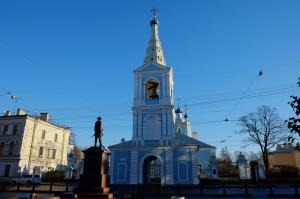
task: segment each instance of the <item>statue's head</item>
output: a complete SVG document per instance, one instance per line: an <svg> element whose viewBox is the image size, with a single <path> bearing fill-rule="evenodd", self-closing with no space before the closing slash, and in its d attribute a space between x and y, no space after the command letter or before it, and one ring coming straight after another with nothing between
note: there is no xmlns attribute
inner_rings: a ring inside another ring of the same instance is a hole
<svg viewBox="0 0 300 199"><path fill-rule="evenodd" d="M103 118L99 117L96 119L100 120Z"/></svg>

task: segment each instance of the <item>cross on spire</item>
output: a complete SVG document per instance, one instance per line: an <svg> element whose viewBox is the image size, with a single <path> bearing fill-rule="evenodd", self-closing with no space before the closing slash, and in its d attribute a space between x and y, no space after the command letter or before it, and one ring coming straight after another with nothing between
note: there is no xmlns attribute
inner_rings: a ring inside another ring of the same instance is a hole
<svg viewBox="0 0 300 199"><path fill-rule="evenodd" d="M178 98L176 100L179 107L180 103L180 98Z"/></svg>
<svg viewBox="0 0 300 199"><path fill-rule="evenodd" d="M153 17L156 17L158 10L159 9L154 8L151 10Z"/></svg>

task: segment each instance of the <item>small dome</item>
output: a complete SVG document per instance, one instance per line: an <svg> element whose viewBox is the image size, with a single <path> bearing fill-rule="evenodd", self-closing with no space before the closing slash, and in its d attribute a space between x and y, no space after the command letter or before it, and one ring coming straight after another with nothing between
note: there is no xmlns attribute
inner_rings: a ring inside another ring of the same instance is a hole
<svg viewBox="0 0 300 199"><path fill-rule="evenodd" d="M156 17L155 17L151 20L150 24L151 26L155 24L159 25L158 24L158 21Z"/></svg>
<svg viewBox="0 0 300 199"><path fill-rule="evenodd" d="M185 113L184 118L187 119L188 117L187 113Z"/></svg>
<svg viewBox="0 0 300 199"><path fill-rule="evenodd" d="M179 107L175 110L176 115L178 113L182 113L182 112Z"/></svg>

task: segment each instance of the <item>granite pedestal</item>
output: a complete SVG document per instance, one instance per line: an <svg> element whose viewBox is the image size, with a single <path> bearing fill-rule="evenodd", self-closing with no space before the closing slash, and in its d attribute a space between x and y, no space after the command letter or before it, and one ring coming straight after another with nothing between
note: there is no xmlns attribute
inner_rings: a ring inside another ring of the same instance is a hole
<svg viewBox="0 0 300 199"><path fill-rule="evenodd" d="M108 160L109 152L103 148L97 147L92 147L83 151L84 155L84 162L83 173L80 177L79 186L74 189L74 193L81 199L92 198L96 199L113 198L113 196L110 192L108 185L109 185L108 166Z"/></svg>

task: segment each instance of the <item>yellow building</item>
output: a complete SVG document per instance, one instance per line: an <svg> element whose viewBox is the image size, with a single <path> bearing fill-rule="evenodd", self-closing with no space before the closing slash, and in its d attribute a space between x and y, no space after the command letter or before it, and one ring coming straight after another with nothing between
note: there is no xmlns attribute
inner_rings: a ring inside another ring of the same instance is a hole
<svg viewBox="0 0 300 199"><path fill-rule="evenodd" d="M278 167L286 165L290 166L294 166L300 169L300 151L295 150L295 146L294 146L291 144L281 144L283 145L278 145L275 151L271 152L268 156L269 160L270 168Z"/></svg>
<svg viewBox="0 0 300 199"><path fill-rule="evenodd" d="M67 157L69 142L71 131L69 128L50 122L48 113L42 113L38 116L34 116L28 115L24 110L19 109L16 115L12 115L8 110L3 116L0 116L0 177L4 176L5 177L15 176L21 172L27 171L30 173L41 173L53 169L57 170L61 169L68 164Z"/></svg>

